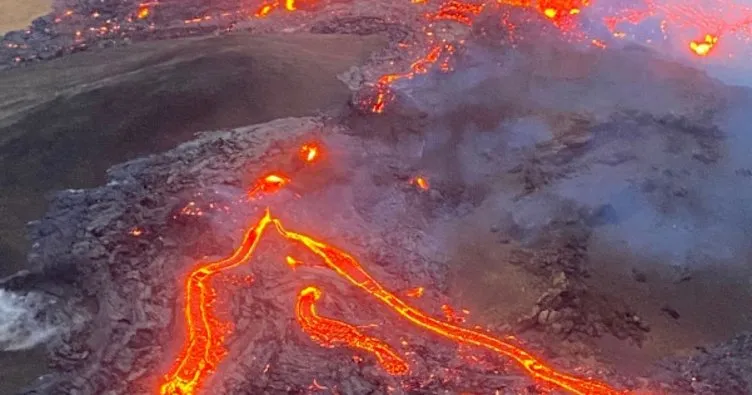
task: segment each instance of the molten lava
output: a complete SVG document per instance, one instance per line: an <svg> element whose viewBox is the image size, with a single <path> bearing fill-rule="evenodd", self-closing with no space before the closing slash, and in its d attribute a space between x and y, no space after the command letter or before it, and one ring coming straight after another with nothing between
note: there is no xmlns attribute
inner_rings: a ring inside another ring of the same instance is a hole
<svg viewBox="0 0 752 395"><path fill-rule="evenodd" d="M277 191L290 182L290 179L284 176L277 174L270 174L257 181L255 185L248 191L247 195L251 200L261 194L273 193Z"/></svg>
<svg viewBox="0 0 752 395"><path fill-rule="evenodd" d="M568 15L575 15L580 13L581 9L589 5L589 0L538 0L537 7L544 15L551 19Z"/></svg>
<svg viewBox="0 0 752 395"><path fill-rule="evenodd" d="M409 305L387 290L364 270L357 260L342 251L304 235L285 230L279 220L275 219L274 223L278 231L286 238L304 245L321 258L327 266L355 286L360 288L379 300L398 314L417 326L461 344L482 347L514 360L533 378L567 390L573 393L583 395L618 394L623 392L611 388L607 385L591 379L583 379L559 372L545 364L521 348L478 331L467 329L453 324L440 321Z"/></svg>
<svg viewBox="0 0 752 395"><path fill-rule="evenodd" d="M301 265L303 263L302 262L290 256L286 256L285 259L286 264L293 270L295 270L297 266Z"/></svg>
<svg viewBox="0 0 752 395"><path fill-rule="evenodd" d="M143 5L141 6L140 6L137 12L137 18L140 19L145 19L150 15L150 11L148 7Z"/></svg>
<svg viewBox="0 0 752 395"><path fill-rule="evenodd" d="M289 12L296 11L298 8L298 0L268 0L259 7L254 15L259 18L262 18L267 16L273 11L279 8L284 4L284 9Z"/></svg>
<svg viewBox="0 0 752 395"><path fill-rule="evenodd" d="M419 74L424 74L428 72L431 66L437 63L442 57L451 56L455 51L455 47L450 43L442 43L431 48L425 56L417 60L411 64L409 72L398 74L387 74L380 77L376 84L377 92L374 102L371 106L372 113L382 113L387 103L391 99L390 90L390 85L396 81L402 79L410 79Z"/></svg>
<svg viewBox="0 0 752 395"><path fill-rule="evenodd" d="M428 19L432 21L443 20L452 20L467 25L472 25L473 18L478 15L483 11L485 4L475 4L454 0L450 0L442 4L436 13L427 15Z"/></svg>
<svg viewBox="0 0 752 395"><path fill-rule="evenodd" d="M304 332L308 334L312 340L325 347L334 347L343 344L366 351L374 354L379 363L385 371L392 375L405 375L409 369L408 364L388 345L379 339L362 334L355 326L339 321L318 316L315 303L321 296L321 292L318 288L310 286L300 292L296 307L296 317Z"/></svg>
<svg viewBox="0 0 752 395"><path fill-rule="evenodd" d="M406 296L415 298L419 298L423 296L425 291L424 287L416 287L406 292Z"/></svg>
<svg viewBox="0 0 752 395"><path fill-rule="evenodd" d="M320 148L317 144L313 143L309 143L302 146L300 150L300 156L303 161L309 163L315 161L319 156Z"/></svg>
<svg viewBox="0 0 752 395"><path fill-rule="evenodd" d="M211 280L215 274L233 268L250 259L266 227L273 220L267 210L263 217L246 232L240 246L229 256L220 260L204 264L193 270L186 280L184 292L184 313L186 329L186 340L177 360L165 377L159 391L161 395L174 394L188 395L196 393L203 383L227 354L224 344L225 337L231 330L231 324L222 321L213 314L212 306L216 297L216 290L212 287Z"/></svg>
<svg viewBox="0 0 752 395"><path fill-rule="evenodd" d="M430 185L428 181L425 177L421 176L416 176L416 177L409 179L411 184L416 186L420 189L424 191L428 191L430 189Z"/></svg>
<svg viewBox="0 0 752 395"><path fill-rule="evenodd" d="M689 47L696 55L701 56L707 56L716 44L718 40L718 36L708 34L705 36L703 41L691 41Z"/></svg>

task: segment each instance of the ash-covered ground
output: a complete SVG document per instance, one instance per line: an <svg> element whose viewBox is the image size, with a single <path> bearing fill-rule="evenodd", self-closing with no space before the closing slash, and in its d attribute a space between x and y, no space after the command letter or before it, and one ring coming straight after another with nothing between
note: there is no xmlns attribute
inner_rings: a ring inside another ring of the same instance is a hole
<svg viewBox="0 0 752 395"><path fill-rule="evenodd" d="M748 90L726 86L693 69L663 60L644 48L583 51L544 31L513 47L504 41L504 32L490 18L472 29L458 26L443 31L447 39L467 43L452 57L452 72L432 72L394 84L395 99L384 114L372 114L361 106L373 93L370 83L382 73L405 67L411 58L395 46L373 56L371 63L341 75L354 92L351 108L335 116L282 119L263 124L205 134L170 151L113 167L103 187L56 192L45 217L29 226L33 243L27 271L4 281L4 287L19 296L32 291L55 303L40 309L36 320L62 329L49 343L53 372L24 391L30 394L153 393L179 351L184 335L182 305L184 277L199 261L228 255L267 206L290 229L310 234L351 253L378 281L438 318L443 304L470 309L465 326L481 326L497 336L515 335L515 342L563 371L597 378L617 388L665 393L744 394L752 391L749 332L752 320L745 307L752 301L749 238L750 161L746 111L752 101ZM227 342L229 354L207 384L206 393L537 393L544 390L509 360L451 343L414 327L318 265L316 257L292 248L274 232L267 233L251 261L219 277L218 314L235 324ZM396 379L382 371L372 356L344 348L322 348L303 333L294 318L297 291L310 284L323 289L320 314L358 324L408 357L411 373ZM410 29L367 17L336 18L316 24L322 32L361 33L392 31L392 41L410 36ZM275 170L288 174L293 182L277 194L248 203L243 195L258 177ZM299 146L313 140L325 147L321 162L303 166L296 156ZM431 181L426 192L409 183L418 174ZM293 270L283 261L288 254L304 263ZM405 295L416 286L427 291L419 300ZM199 14L187 6L176 22Z"/></svg>

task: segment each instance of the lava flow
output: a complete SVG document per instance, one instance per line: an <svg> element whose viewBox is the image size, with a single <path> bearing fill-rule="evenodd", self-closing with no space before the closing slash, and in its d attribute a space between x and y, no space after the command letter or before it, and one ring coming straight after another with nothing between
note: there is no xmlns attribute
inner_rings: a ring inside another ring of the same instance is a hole
<svg viewBox="0 0 752 395"><path fill-rule="evenodd" d="M317 343L325 347L333 347L343 343L351 347L361 349L374 354L382 368L391 375L403 375L407 373L409 368L406 362L388 345L380 339L363 334L354 326L344 322L322 317L317 314L315 302L321 297L321 292L318 288L310 286L300 292L296 308L296 318L302 329Z"/></svg>
<svg viewBox="0 0 752 395"><path fill-rule="evenodd" d="M222 321L213 314L212 307L217 292L210 283L214 275L237 266L251 257L266 227L272 220L268 210L260 221L247 231L240 246L229 257L202 265L191 272L187 279L184 292L184 313L187 333L184 348L160 388L160 394L194 394L228 352L224 345L224 339L230 330L230 324Z"/></svg>
<svg viewBox="0 0 752 395"><path fill-rule="evenodd" d="M373 113L382 113L387 103L391 99L390 90L390 85L396 81L402 79L410 79L419 74L423 74L427 73L430 67L435 64L444 56L449 56L455 52L455 47L450 43L442 43L431 48L425 56L412 63L409 72L398 74L386 74L379 78L376 85L377 93L374 101L370 108Z"/></svg>
<svg viewBox="0 0 752 395"><path fill-rule="evenodd" d="M255 185L248 191L247 195L249 199L252 199L263 193L272 193L277 191L285 185L290 182L290 178L277 174L270 174L265 177L257 181Z"/></svg>
<svg viewBox="0 0 752 395"><path fill-rule="evenodd" d="M295 11L298 9L298 5L299 1L295 0L268 0L263 3L256 11L255 16L261 18L268 16L271 12L279 8L284 2L284 9L289 12Z"/></svg>
<svg viewBox="0 0 752 395"><path fill-rule="evenodd" d="M690 49L699 56L705 56L709 54L718 40L718 37L713 35L707 34L703 41L690 41Z"/></svg>
<svg viewBox="0 0 752 395"><path fill-rule="evenodd" d="M482 347L512 359L522 366L531 377L581 395L619 394L623 393L595 380L579 378L559 372L548 366L521 348L483 333L440 321L409 305L387 290L367 273L356 259L335 248L304 235L285 230L278 219L273 220L278 231L287 239L301 243L325 261L327 266L356 286L366 291L415 325L461 344Z"/></svg>

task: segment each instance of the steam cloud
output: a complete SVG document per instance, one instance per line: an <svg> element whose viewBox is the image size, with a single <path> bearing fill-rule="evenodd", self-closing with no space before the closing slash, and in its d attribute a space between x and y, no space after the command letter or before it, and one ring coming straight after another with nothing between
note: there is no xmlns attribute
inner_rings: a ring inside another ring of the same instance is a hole
<svg viewBox="0 0 752 395"><path fill-rule="evenodd" d="M61 321L56 317L49 314L48 309L53 302L39 293L30 292L24 295L0 289L0 351L14 351L30 349L46 342L62 332L63 326Z"/></svg>
<svg viewBox="0 0 752 395"><path fill-rule="evenodd" d="M452 74L427 74L394 86L406 101L433 120L426 138L426 153L422 164L444 177L458 178L470 189L482 188L487 181L534 156L537 146L554 143L556 122L550 122L551 114L589 118L578 130L590 136L584 152L575 154L568 165L584 167L564 178L553 177L535 197L518 199L503 191L487 197L496 201L500 218L511 216L518 225L533 233L555 217L556 205L566 201L596 211L606 206L609 218L596 233L603 242L625 248L636 255L681 267L699 267L712 262L742 264L752 250L749 240L752 233L752 139L750 135L752 95L713 80L700 71L694 71L660 54L626 49L582 52L568 44L537 42L518 50L467 47ZM718 160L705 162L697 152L702 151L702 139L708 139ZM621 153L630 157L620 164L599 164L593 156L616 157ZM665 81L662 72L679 76L676 81ZM663 125L661 117L675 119ZM701 115L696 110L709 110Z"/></svg>

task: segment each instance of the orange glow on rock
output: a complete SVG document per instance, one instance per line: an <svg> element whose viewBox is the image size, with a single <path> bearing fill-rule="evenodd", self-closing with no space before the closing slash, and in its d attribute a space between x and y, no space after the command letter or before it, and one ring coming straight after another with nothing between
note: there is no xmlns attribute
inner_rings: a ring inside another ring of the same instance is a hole
<svg viewBox="0 0 752 395"><path fill-rule="evenodd" d="M140 19L145 19L150 15L150 11L148 7L144 6L142 6L138 9L137 14L137 18Z"/></svg>
<svg viewBox="0 0 752 395"><path fill-rule="evenodd" d="M406 294L408 297L419 298L423 296L425 291L424 287L417 287L407 291Z"/></svg>
<svg viewBox="0 0 752 395"><path fill-rule="evenodd" d="M304 235L285 230L276 218L274 223L278 231L286 238L304 245L321 258L328 267L357 287L379 300L414 325L461 344L481 347L514 360L533 378L580 395L608 395L625 393L614 389L603 383L590 379L583 379L560 372L542 362L523 349L481 332L469 329L450 323L442 322L407 304L394 294L390 292L368 274L356 259L335 248Z"/></svg>
<svg viewBox="0 0 752 395"><path fill-rule="evenodd" d="M718 36L707 34L702 41L691 41L689 46L693 53L699 56L707 56L711 51L718 40Z"/></svg>
<svg viewBox="0 0 752 395"><path fill-rule="evenodd" d="M268 209L263 217L246 232L240 246L228 257L201 265L190 273L186 281L184 291L184 313L186 337L183 348L174 364L165 376L160 388L160 395L192 395L197 393L203 383L227 354L224 344L225 337L231 330L231 324L222 321L213 314L212 307L217 293L211 283L213 276L218 273L233 268L250 259L266 227L272 220Z"/></svg>
<svg viewBox="0 0 752 395"><path fill-rule="evenodd" d="M430 185L426 177L420 176L418 176L411 179L410 183L416 186L420 189L424 191L426 191L430 189Z"/></svg>
<svg viewBox="0 0 752 395"><path fill-rule="evenodd" d="M451 0L444 3L442 3L438 11L434 14L429 14L428 19L433 21L440 20L450 20L467 25L471 25L474 17L478 15L483 11L485 4L473 4L455 0Z"/></svg>
<svg viewBox="0 0 752 395"><path fill-rule="evenodd" d="M267 16L273 11L283 6L284 9L289 12L296 11L298 8L298 0L266 0L257 10L254 15L254 16L258 18L262 18Z"/></svg>
<svg viewBox="0 0 752 395"><path fill-rule="evenodd" d="M333 347L342 344L372 353L385 371L392 375L403 375L407 373L409 368L406 362L390 347L378 338L368 336L362 333L354 326L344 322L322 317L317 314L315 303L321 298L321 292L318 288L310 286L304 289L299 294L296 309L296 317L304 332L308 334L312 340L324 347Z"/></svg>
<svg viewBox="0 0 752 395"><path fill-rule="evenodd" d="M442 57L451 56L456 50L453 44L448 43L444 43L432 47L425 56L420 58L411 64L410 71L403 73L387 74L380 77L376 85L377 92L376 97L370 108L373 113L382 113L391 96L390 93L390 85L396 81L402 79L413 79L415 75L427 73L432 65L436 64Z"/></svg>
<svg viewBox="0 0 752 395"><path fill-rule="evenodd" d="M258 180L250 190L248 191L247 196L252 199L263 193L273 193L277 191L290 182L290 179L284 176L277 174L270 174Z"/></svg>
<svg viewBox="0 0 752 395"><path fill-rule="evenodd" d="M310 143L302 146L300 150L300 155L302 160L309 163L315 161L319 157L320 149L318 145L314 143Z"/></svg>
<svg viewBox="0 0 752 395"><path fill-rule="evenodd" d="M138 237L142 235L143 234L143 230L141 228L135 227L134 229L133 227L129 233L129 234L135 237Z"/></svg>
<svg viewBox="0 0 752 395"><path fill-rule="evenodd" d="M286 256L285 260L287 264L291 269L295 270L296 267L302 264L302 262L290 256Z"/></svg>
<svg viewBox="0 0 752 395"><path fill-rule="evenodd" d="M279 6L279 2L273 2L271 3L266 3L261 5L258 9L254 15L259 18L262 18L268 16L273 10Z"/></svg>

